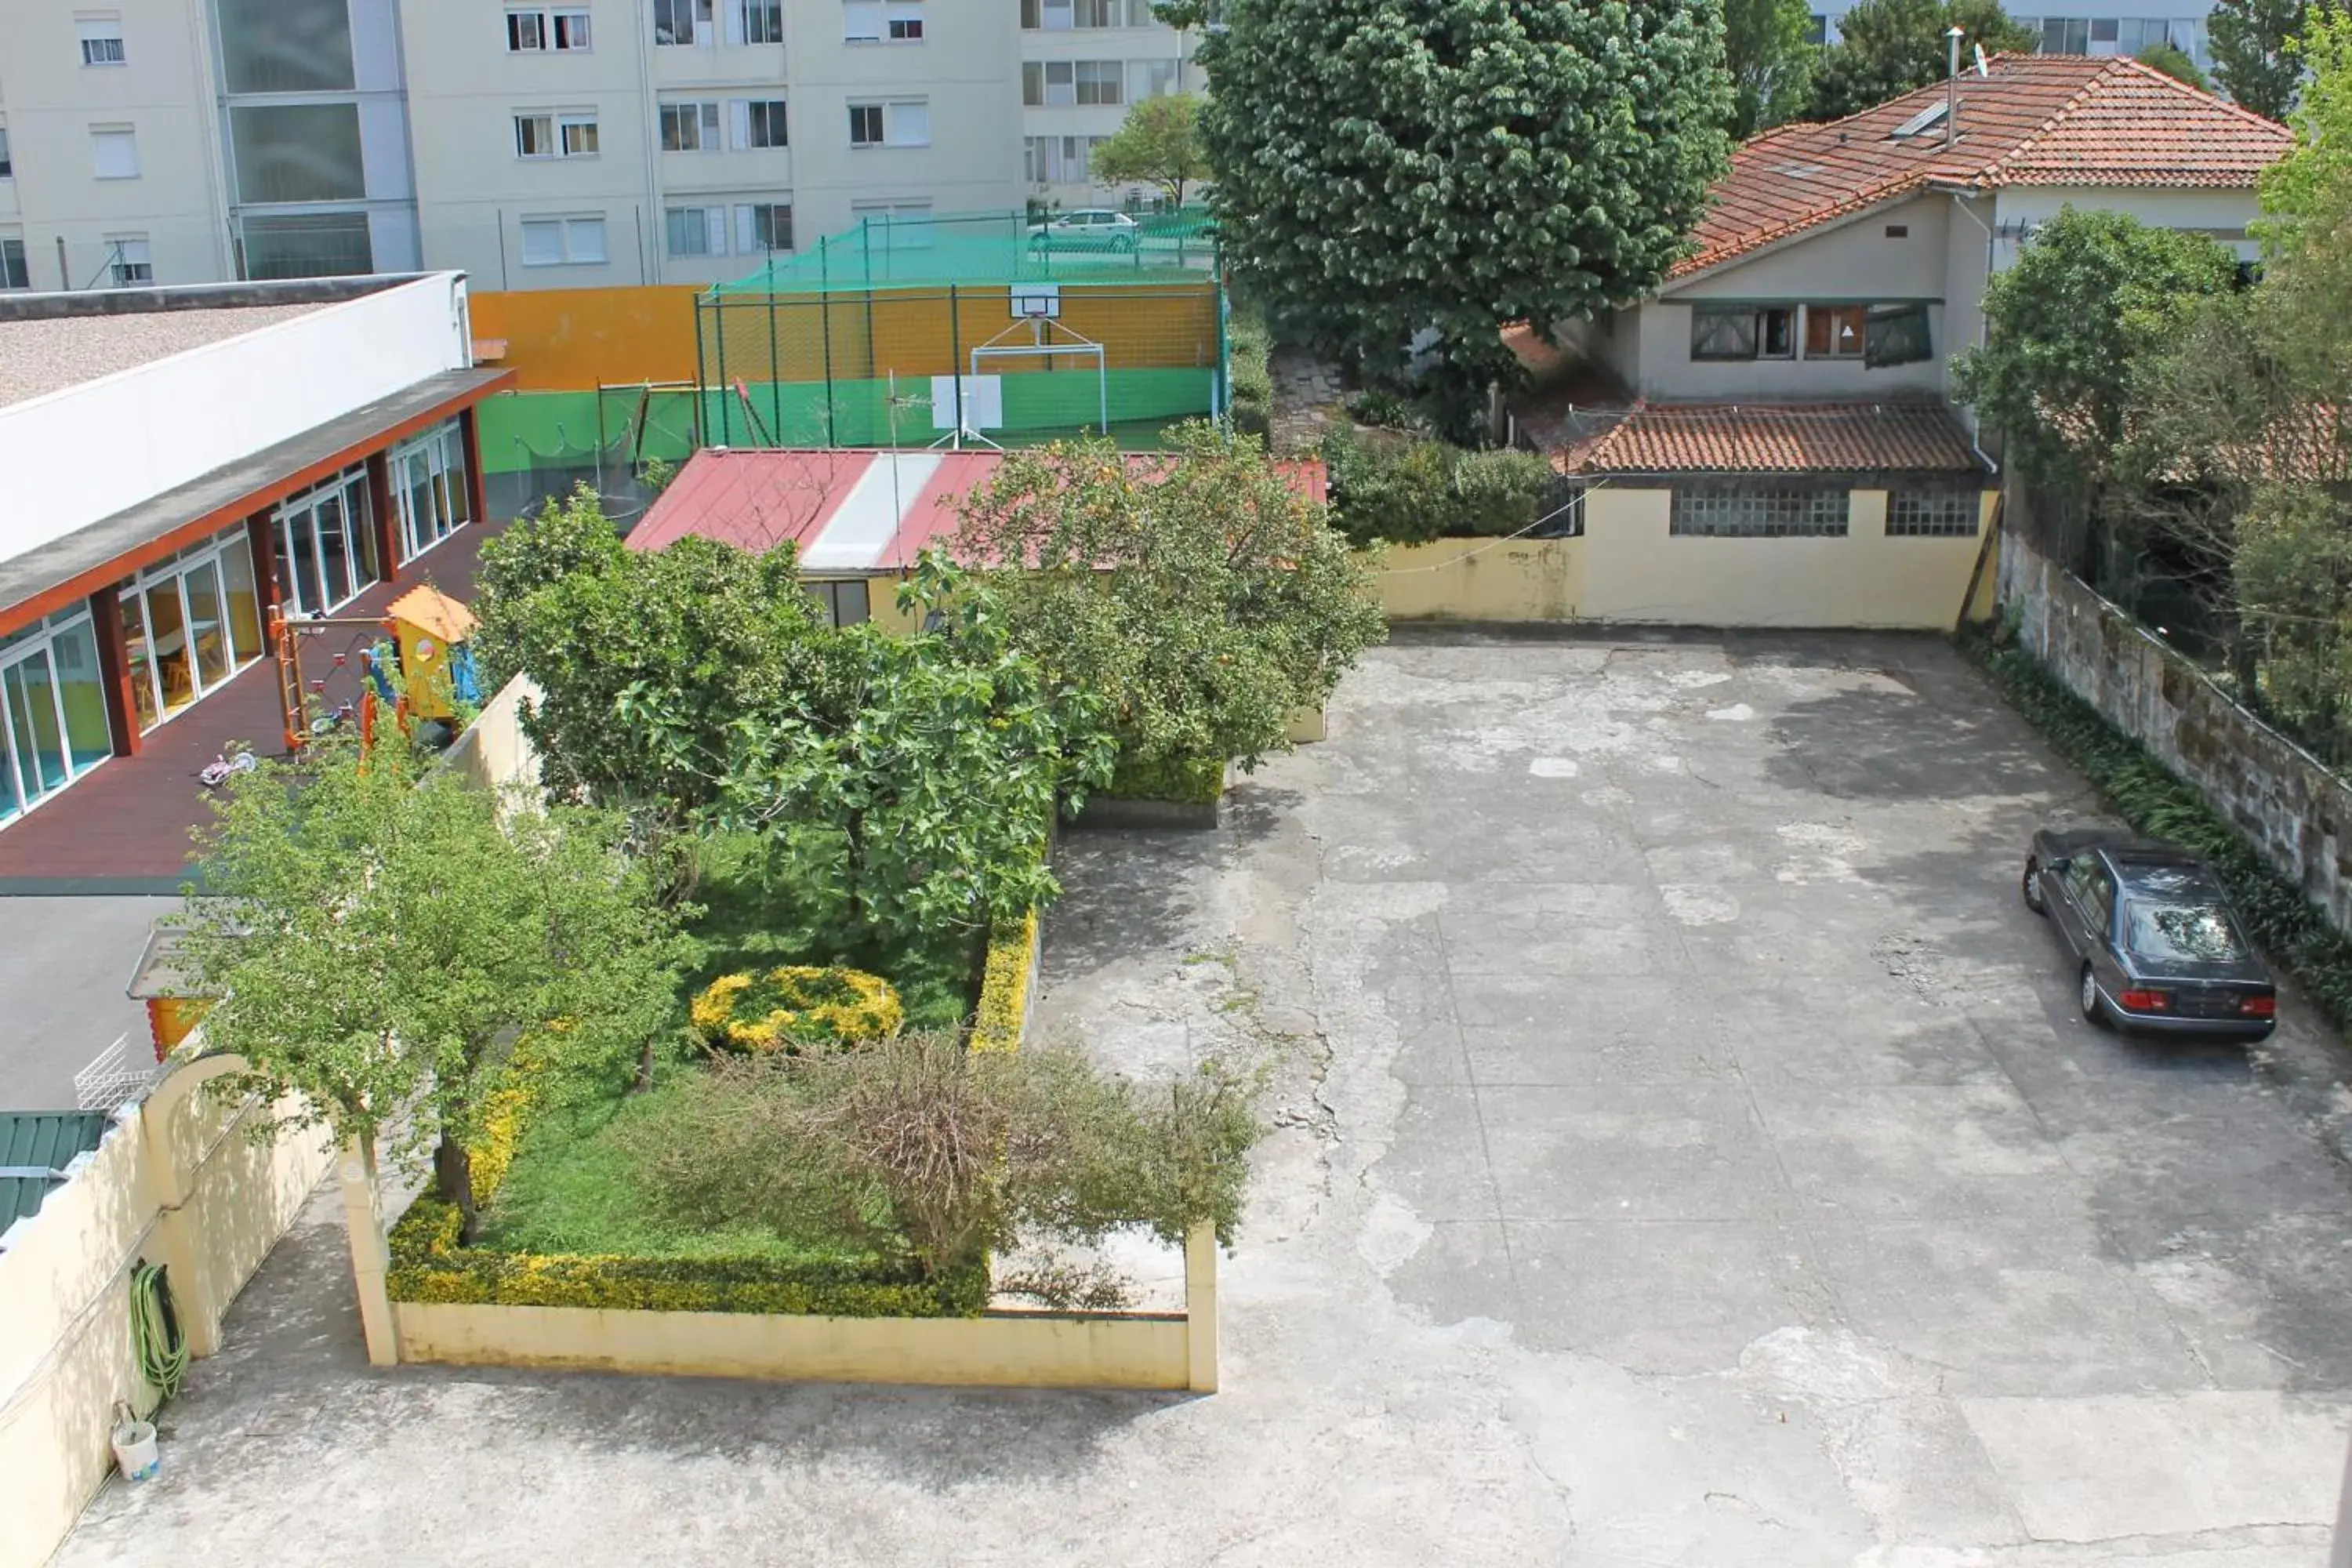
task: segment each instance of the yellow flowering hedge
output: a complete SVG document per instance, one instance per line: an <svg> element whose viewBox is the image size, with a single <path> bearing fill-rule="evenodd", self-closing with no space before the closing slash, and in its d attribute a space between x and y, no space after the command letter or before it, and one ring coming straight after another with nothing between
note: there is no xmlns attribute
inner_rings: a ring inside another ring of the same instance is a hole
<svg viewBox="0 0 2352 1568"><path fill-rule="evenodd" d="M460 1216L453 1205L420 1197L391 1234L387 1289L394 1300L434 1303L868 1317L973 1317L986 1307L989 1282L984 1266L966 1269L937 1281L925 1281L912 1263L800 1263L752 1258L656 1258L585 1255L533 1255L457 1246Z"/></svg>
<svg viewBox="0 0 2352 1568"><path fill-rule="evenodd" d="M904 1026L904 1008L894 988L878 976L848 968L790 965L761 972L746 972L721 976L696 996L690 1006L690 1025L708 1045L758 1054L775 1052L796 1056L806 1049L847 1044L892 1035Z"/></svg>
<svg viewBox="0 0 2352 1568"><path fill-rule="evenodd" d="M970 1048L976 1051L1017 1051L1023 1037L1031 984L1038 955L1038 918L1034 909L1017 920L999 921L991 934Z"/></svg>

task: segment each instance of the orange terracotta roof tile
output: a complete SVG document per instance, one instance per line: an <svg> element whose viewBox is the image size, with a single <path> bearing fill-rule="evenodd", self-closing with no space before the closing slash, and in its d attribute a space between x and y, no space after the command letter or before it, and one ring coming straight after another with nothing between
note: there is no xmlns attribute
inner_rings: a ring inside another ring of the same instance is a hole
<svg viewBox="0 0 2352 1568"><path fill-rule="evenodd" d="M1555 454L1555 464L1564 472L1579 474L1751 473L1929 471L1985 473L1964 429L1945 405L1931 402L1842 403L1716 405L1637 404L1620 419Z"/></svg>
<svg viewBox="0 0 2352 1568"><path fill-rule="evenodd" d="M1948 88L1939 82L1836 122L1779 127L1743 144L1693 235L1695 249L1671 274L1687 276L1883 202L1929 188L1981 191L2005 186L2068 185L2148 188L2252 188L2259 174L2293 148L2289 130L2126 58L2004 55L1993 58L1987 76L1966 72L1958 81L1958 136L1947 147L1940 121L1902 138L1896 129L1945 103Z"/></svg>

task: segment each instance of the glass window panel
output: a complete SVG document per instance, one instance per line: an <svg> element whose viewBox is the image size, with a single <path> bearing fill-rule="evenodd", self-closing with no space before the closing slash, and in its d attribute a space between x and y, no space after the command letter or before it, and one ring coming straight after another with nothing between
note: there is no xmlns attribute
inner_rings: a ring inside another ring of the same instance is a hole
<svg viewBox="0 0 2352 1568"><path fill-rule="evenodd" d="M404 542L410 555L417 554L435 542L430 495L430 464L425 451L422 447L410 450L403 460L399 496Z"/></svg>
<svg viewBox="0 0 2352 1568"><path fill-rule="evenodd" d="M47 650L43 647L0 668L0 700L5 703L19 792L28 804L64 784L70 777L58 725L55 693Z"/></svg>
<svg viewBox="0 0 2352 1568"><path fill-rule="evenodd" d="M345 482L342 491L343 511L355 574L352 589L354 594L380 580L382 564L378 558L377 539L373 521L373 510L363 473Z"/></svg>
<svg viewBox="0 0 2352 1568"><path fill-rule="evenodd" d="M348 90L355 86L347 0L215 0L222 47L222 69L230 93Z"/></svg>
<svg viewBox="0 0 2352 1568"><path fill-rule="evenodd" d="M73 773L78 776L111 754L111 736L93 625L86 616L76 625L57 632L50 647L65 712L67 749Z"/></svg>
<svg viewBox="0 0 2352 1568"><path fill-rule="evenodd" d="M141 731L152 727L162 717L156 693L152 650L145 627L142 598L135 593L121 596L120 604L126 652L127 673L131 690L137 725Z"/></svg>
<svg viewBox="0 0 2352 1568"><path fill-rule="evenodd" d="M256 585L250 542L242 537L224 542L219 558L223 595L233 660L240 666L261 654L263 642L261 607Z"/></svg>
<svg viewBox="0 0 2352 1568"><path fill-rule="evenodd" d="M177 580L169 578L146 589L144 595L151 643L163 712L168 715L184 708L196 698L187 629Z"/></svg>
<svg viewBox="0 0 2352 1568"><path fill-rule="evenodd" d="M364 275L373 270L371 237L367 216L362 213L325 213L246 216L241 220L247 276L254 279Z"/></svg>
<svg viewBox="0 0 2352 1568"><path fill-rule="evenodd" d="M306 505L289 515L282 542L294 591L289 602L297 613L304 615L321 613L324 607L319 573L319 552L315 531L315 506Z"/></svg>
<svg viewBox="0 0 2352 1568"><path fill-rule="evenodd" d="M251 204L357 200L366 196L357 104L233 106L230 110L232 149L239 199Z"/></svg>
<svg viewBox="0 0 2352 1568"><path fill-rule="evenodd" d="M194 664L199 692L210 691L226 679L231 668L229 635L222 607L218 567L214 561L190 566L183 578L188 618L188 635L194 649Z"/></svg>
<svg viewBox="0 0 2352 1568"><path fill-rule="evenodd" d="M471 510L471 490L465 459L463 432L455 421L444 427L443 444L450 487L451 523L453 530L474 521Z"/></svg>
<svg viewBox="0 0 2352 1568"><path fill-rule="evenodd" d="M353 595L350 542L340 497L321 497L317 510L320 557L323 584L324 608L331 610Z"/></svg>

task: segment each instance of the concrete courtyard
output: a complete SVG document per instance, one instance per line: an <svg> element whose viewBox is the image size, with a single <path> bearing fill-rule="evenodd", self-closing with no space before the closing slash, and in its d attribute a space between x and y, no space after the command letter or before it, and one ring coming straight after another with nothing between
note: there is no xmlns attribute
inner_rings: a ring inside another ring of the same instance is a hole
<svg viewBox="0 0 2352 1568"><path fill-rule="evenodd" d="M911 1391L365 1366L333 1207L315 1202L165 1415L163 1478L102 1494L58 1564L897 1564L1544 1565L2314 1568L2323 1561L2352 1409L2352 1184L2329 1139L2338 1049L2296 997L2263 1051L2136 1044L2083 1025L2056 941L2019 905L2015 879L2031 826L2092 817L2089 795L1940 641L1886 637L1517 641L1459 633L1402 635L1342 687L1328 742L1273 762L1237 792L1222 831L1067 837L1040 1020L1138 1069L1232 1052L1276 1067L1250 1219L1222 1275L1223 1392L1208 1398Z"/></svg>

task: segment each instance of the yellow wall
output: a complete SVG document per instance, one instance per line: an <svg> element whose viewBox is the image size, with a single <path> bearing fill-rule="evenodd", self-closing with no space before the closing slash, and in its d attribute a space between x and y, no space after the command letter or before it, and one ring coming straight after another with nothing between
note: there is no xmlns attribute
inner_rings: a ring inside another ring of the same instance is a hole
<svg viewBox="0 0 2352 1568"><path fill-rule="evenodd" d="M1852 491L1848 536L1842 538L1719 539L1669 535L1670 490L1603 486L1587 493L1584 537L1565 542L1445 540L1388 551L1380 581L1382 602L1391 618L1433 617L1509 622L1575 620L1758 627L1948 629L1956 621L1998 492L1984 492L1978 538L1889 538L1885 534L1885 490ZM1988 562L1972 608L1978 619L1991 613L1993 571Z"/></svg>
<svg viewBox="0 0 2352 1568"><path fill-rule="evenodd" d="M45 1561L112 1467L109 1439L115 1400L151 1411L157 1395L141 1378L131 1346L129 1270L140 1259L164 1265L189 1349L200 1356L218 1349L221 1317L327 1169L327 1142L317 1131L257 1145L245 1135L246 1111L194 1091L236 1064L217 1057L180 1065L110 1135L85 1167L49 1196L17 1244L0 1255L0 1471L7 1501L0 1510L0 1568L31 1568Z"/></svg>
<svg viewBox="0 0 2352 1568"><path fill-rule="evenodd" d="M694 300L700 290L688 285L656 285L621 288L469 293L468 300L475 339L502 339L508 343L503 363L520 372L519 391L591 391L599 385L649 381L693 381L697 374Z"/></svg>

